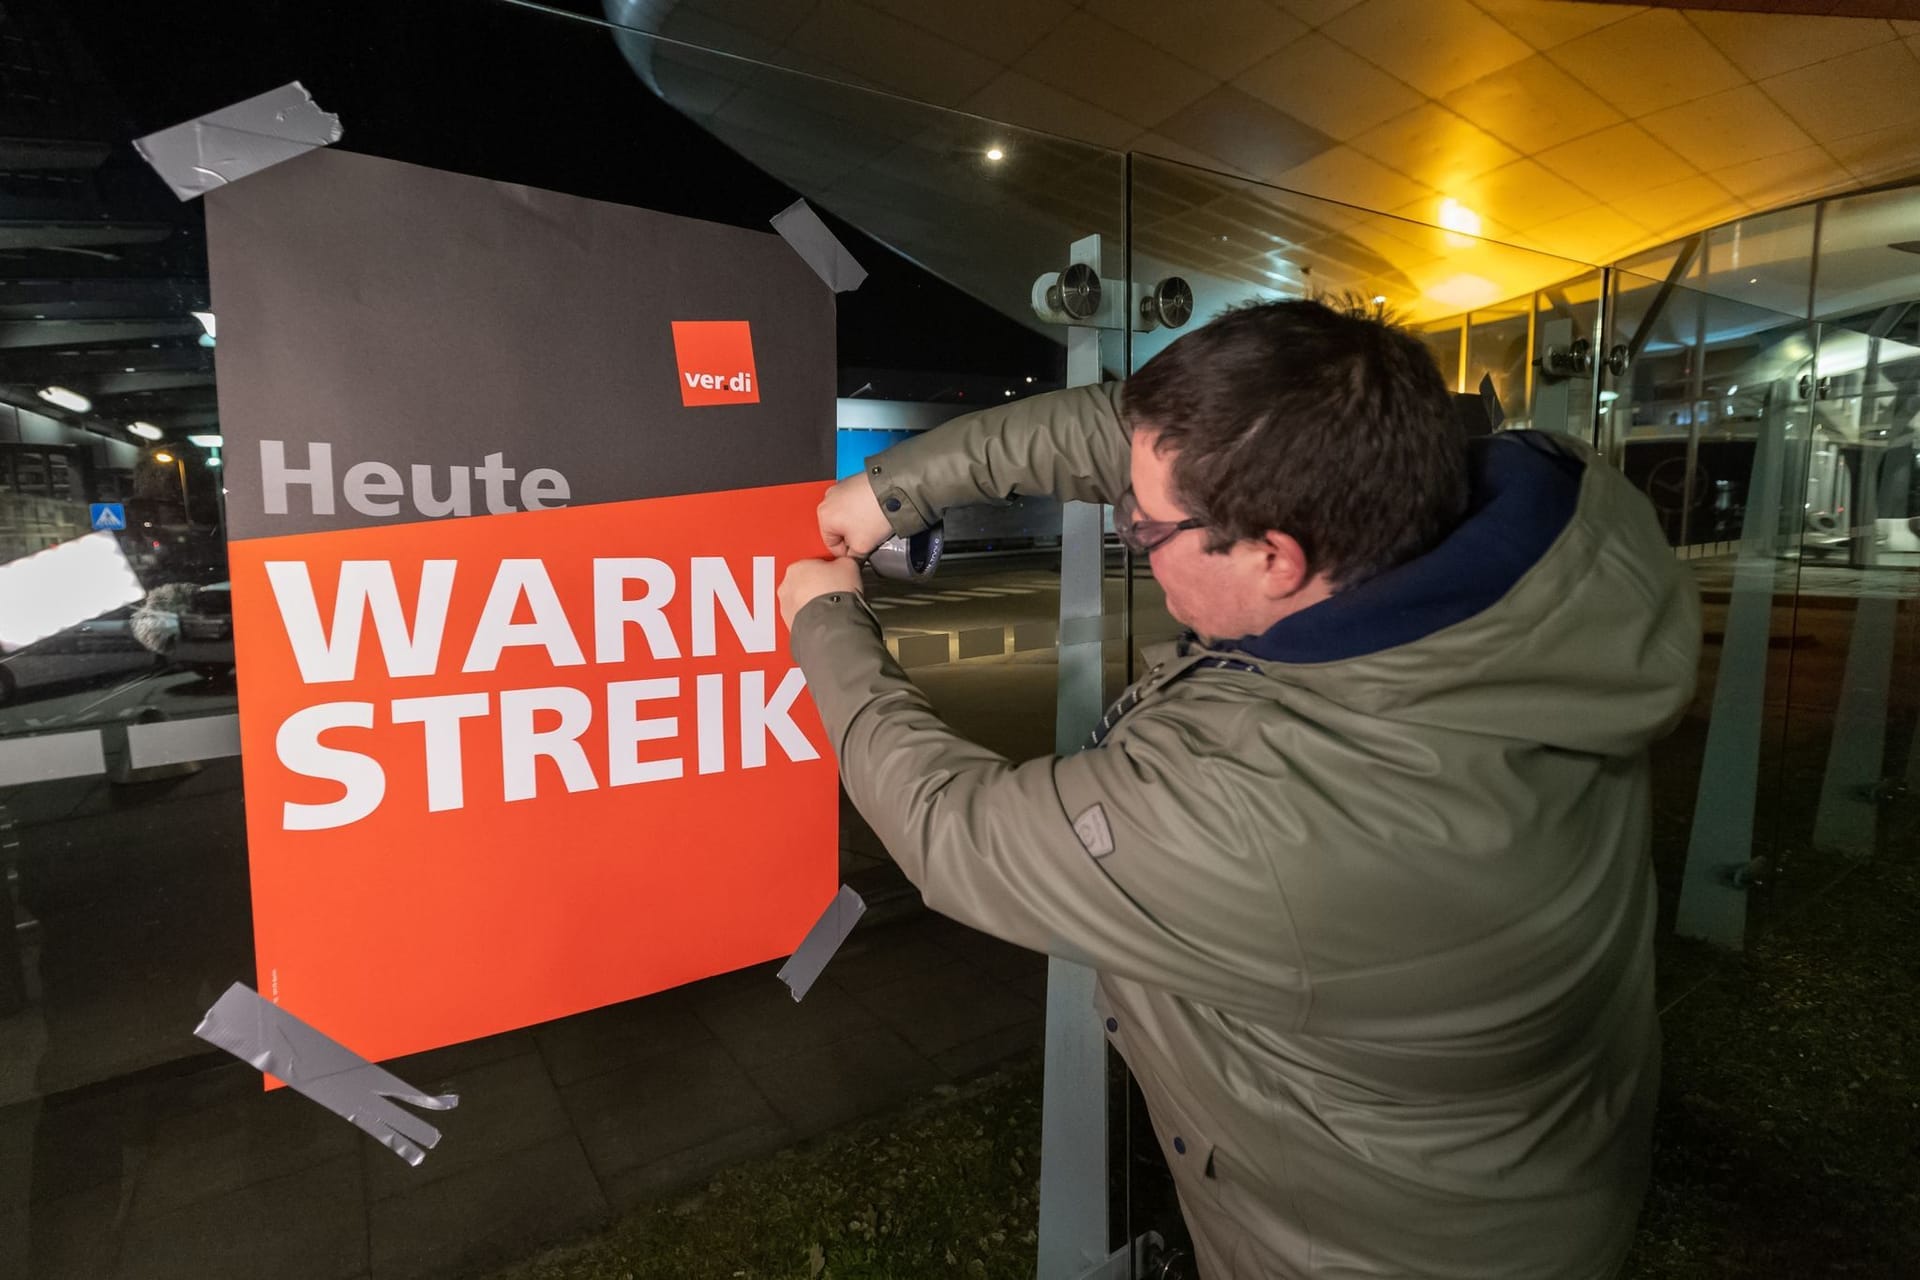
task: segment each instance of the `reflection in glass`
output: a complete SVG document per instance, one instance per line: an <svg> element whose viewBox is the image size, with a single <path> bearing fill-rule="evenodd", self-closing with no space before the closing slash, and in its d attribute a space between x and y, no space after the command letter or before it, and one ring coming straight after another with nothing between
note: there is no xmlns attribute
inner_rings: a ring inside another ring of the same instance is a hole
<svg viewBox="0 0 1920 1280"><path fill-rule="evenodd" d="M115 535L101 531L0 566L0 653L30 644L115 607L140 599L146 594L133 573Z"/></svg>

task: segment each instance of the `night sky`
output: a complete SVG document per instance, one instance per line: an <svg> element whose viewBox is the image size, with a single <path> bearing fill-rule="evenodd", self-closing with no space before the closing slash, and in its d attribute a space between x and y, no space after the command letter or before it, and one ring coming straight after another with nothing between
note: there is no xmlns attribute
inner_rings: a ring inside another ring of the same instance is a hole
<svg viewBox="0 0 1920 1280"><path fill-rule="evenodd" d="M61 8L99 79L84 95L98 106L95 133L121 143L298 79L325 109L341 117L348 149L440 168L759 229L796 195L655 98L634 75L603 28L493 0L201 0L186 5L85 1ZM841 367L1046 377L1061 365L1060 347L946 285L846 225L829 219L871 276L857 293L840 296Z"/></svg>

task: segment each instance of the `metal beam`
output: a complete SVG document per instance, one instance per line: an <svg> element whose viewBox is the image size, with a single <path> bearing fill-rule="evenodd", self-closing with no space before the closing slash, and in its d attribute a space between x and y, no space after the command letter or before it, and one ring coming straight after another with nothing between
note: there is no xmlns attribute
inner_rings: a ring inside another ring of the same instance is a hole
<svg viewBox="0 0 1920 1280"><path fill-rule="evenodd" d="M0 349L10 350L67 346L77 348L96 347L160 339L198 336L202 331L198 321L189 316L116 319L111 320L35 321L0 323Z"/></svg>
<svg viewBox="0 0 1920 1280"><path fill-rule="evenodd" d="M176 229L172 224L157 222L128 222L0 219L0 249L11 250L36 249L53 249L161 243L172 237Z"/></svg>
<svg viewBox="0 0 1920 1280"><path fill-rule="evenodd" d="M17 173L31 173L55 171L90 171L98 168L111 153L111 145L104 141L95 140L0 137L0 172Z"/></svg>
<svg viewBox="0 0 1920 1280"><path fill-rule="evenodd" d="M1673 265L1657 291L1655 296L1627 344L1629 361L1637 360L1652 335L1654 326L1663 314L1672 294L1686 274L1703 241L1702 235L1695 235L1681 242Z"/></svg>

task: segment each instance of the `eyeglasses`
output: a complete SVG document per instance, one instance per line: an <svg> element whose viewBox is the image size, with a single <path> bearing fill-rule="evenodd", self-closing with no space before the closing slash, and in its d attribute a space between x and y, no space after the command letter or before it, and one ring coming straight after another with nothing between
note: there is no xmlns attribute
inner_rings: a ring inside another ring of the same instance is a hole
<svg viewBox="0 0 1920 1280"><path fill-rule="evenodd" d="M1182 531L1206 527L1206 521L1194 518L1177 521L1156 521L1141 518L1138 505L1132 492L1128 491L1116 502L1113 521L1116 534L1124 545L1135 554L1147 555L1164 545Z"/></svg>

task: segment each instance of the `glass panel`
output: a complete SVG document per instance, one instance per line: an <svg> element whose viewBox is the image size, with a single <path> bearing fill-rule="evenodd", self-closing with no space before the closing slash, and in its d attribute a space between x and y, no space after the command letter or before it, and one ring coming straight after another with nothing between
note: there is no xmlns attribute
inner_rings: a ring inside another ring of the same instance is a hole
<svg viewBox="0 0 1920 1280"><path fill-rule="evenodd" d="M1466 373L1462 360L1464 349L1464 318L1459 320L1445 319L1417 327L1414 331L1432 352L1436 363L1451 389L1458 393L1466 389Z"/></svg>
<svg viewBox="0 0 1920 1280"><path fill-rule="evenodd" d="M1517 426L1524 425L1529 416L1533 327L1533 294L1475 310L1468 315L1467 360L1463 390L1478 390L1487 379L1494 392Z"/></svg>
<svg viewBox="0 0 1920 1280"><path fill-rule="evenodd" d="M1141 285L1175 274L1189 282L1196 300L1192 321L1180 330L1155 329L1134 335L1132 366L1136 369L1175 340L1242 301L1316 297L1392 316L1416 334L1433 354L1448 387L1472 393L1488 376L1509 427L1534 426L1590 438L1592 384L1563 381L1556 395L1542 393L1534 379L1536 312L1564 323L1563 346L1583 337L1591 348L1600 311L1599 274L1589 266L1286 191L1137 153L1132 170L1133 263ZM1181 1251L1188 1248L1172 1182L1136 1085L1129 1125L1130 1237L1157 1230ZM1149 660L1139 650L1179 635L1147 564L1132 565L1131 622L1138 664Z"/></svg>
<svg viewBox="0 0 1920 1280"><path fill-rule="evenodd" d="M1912 847L1912 817L1897 801L1920 776L1920 739L1915 728L1920 699L1920 478L1916 464L1916 418L1920 410L1920 190L1910 188L1833 201L1821 210L1814 314L1820 325L1816 427L1799 585L1793 691L1787 732L1789 785L1809 803L1793 815L1789 831L1815 881L1839 874L1855 859Z"/></svg>
<svg viewBox="0 0 1920 1280"><path fill-rule="evenodd" d="M633 1205L1037 1051L1045 983L1040 958L930 915L852 817L843 829L841 870L875 909L799 1007L768 965L392 1063L409 1084L465 1097L437 1122L447 1137L416 1170L322 1110L192 1037L199 1016L231 981L255 982L240 761L228 756L133 770L126 726L231 716L236 704L219 447L188 438L219 433L212 347L192 313L209 307L203 205L176 201L125 142L299 75L362 154L760 229L800 192L827 214L859 217L887 246L831 222L871 275L860 291L838 296L841 426L866 430L845 407L883 399L909 429L916 410L1002 402L1064 383L1062 329L1034 315L1031 287L1090 233L1108 237L1107 277L1123 280L1123 161L1111 153L603 27L498 5L381 6L367 0L316 13L286 3L183 14L0 16L7 47L61 68L43 132L63 148L79 137L96 168L46 175L48 223L106 222L126 237L107 253L28 244L0 295L9 341L0 429L0 569L89 533L93 503L123 506L117 542L138 598L75 609L56 632L0 654L0 882L0 1275L105 1276L149 1266L176 1274L472 1274ZM955 514L956 555L933 582L875 588L890 646L956 724L1015 757L1052 751L1059 581L1058 513L1029 509ZM24 782L19 765L70 733L100 738L106 772ZM92 410L58 410L34 395L62 361ZM499 86L524 83L542 68L540 91L475 111ZM99 349L76 361L67 316L87 323ZM804 1266L806 1241L750 1266ZM994 1247L1030 1257L1029 1220ZM703 132L655 100L653 85L715 132ZM432 903L395 902L395 928ZM889 1194L881 1168L861 1203ZM1125 372L1117 346L1095 364Z"/></svg>
<svg viewBox="0 0 1920 1280"><path fill-rule="evenodd" d="M1790 697L1799 698L1806 641L1795 629L1795 596L1803 554L1818 554L1832 483L1821 477L1818 444L1809 469L1810 407L1801 379L1811 368L1812 334L1801 315L1774 310L1753 300L1804 296L1811 260L1811 218L1798 210L1703 234L1635 260L1665 270L1663 278L1617 269L1608 349L1628 353L1625 375L1602 374L1602 440L1609 455L1648 496L1670 544L1692 566L1701 590L1706 646L1694 703L1676 732L1654 747L1655 861L1663 892L1663 919L1683 935L1739 947L1747 930L1765 922L1770 886L1785 862L1799 860L1799 843L1787 835L1801 790L1783 772ZM1791 883L1812 878L1797 867Z"/></svg>

